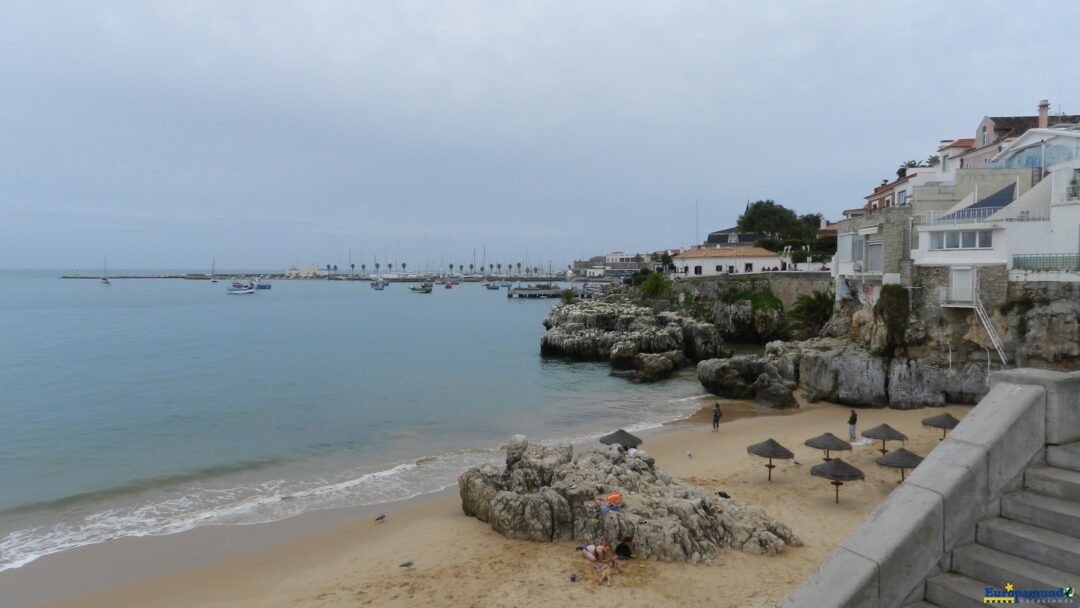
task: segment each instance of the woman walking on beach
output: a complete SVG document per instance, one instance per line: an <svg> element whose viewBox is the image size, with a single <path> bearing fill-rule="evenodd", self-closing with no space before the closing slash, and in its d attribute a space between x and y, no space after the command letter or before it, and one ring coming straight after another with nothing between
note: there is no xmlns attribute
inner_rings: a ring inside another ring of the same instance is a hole
<svg viewBox="0 0 1080 608"><path fill-rule="evenodd" d="M722 414L718 402L714 407L712 411L712 426L713 432L717 432L720 418Z"/></svg>
<svg viewBox="0 0 1080 608"><path fill-rule="evenodd" d="M849 439L852 443L856 440L856 426L858 417L856 411L852 410L848 420Z"/></svg>

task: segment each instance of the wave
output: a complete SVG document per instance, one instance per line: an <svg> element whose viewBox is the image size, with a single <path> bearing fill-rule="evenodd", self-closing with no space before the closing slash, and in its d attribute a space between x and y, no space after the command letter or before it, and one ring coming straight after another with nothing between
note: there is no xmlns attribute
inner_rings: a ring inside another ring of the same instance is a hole
<svg viewBox="0 0 1080 608"><path fill-rule="evenodd" d="M173 534L206 525L241 525L279 521L308 511L386 503L440 491L454 484L461 472L470 467L497 461L498 449L461 450L401 463L376 471L352 471L327 479L301 480L274 480L225 488L190 487L178 495L141 500L131 505L98 510L86 515L70 515L60 522L14 530L0 538L0 572L26 565L41 557L69 549L120 538ZM37 504L37 508L59 509L76 505L81 500L96 500L115 496L119 487ZM126 488L159 487L147 480L122 486ZM170 479L204 479L192 473ZM33 505L18 507L20 513L28 513ZM232 472L242 465L223 467Z"/></svg>

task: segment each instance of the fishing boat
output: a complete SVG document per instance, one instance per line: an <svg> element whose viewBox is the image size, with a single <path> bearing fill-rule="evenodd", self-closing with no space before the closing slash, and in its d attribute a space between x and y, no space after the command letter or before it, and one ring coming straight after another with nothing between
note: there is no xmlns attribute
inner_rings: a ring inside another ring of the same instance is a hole
<svg viewBox="0 0 1080 608"><path fill-rule="evenodd" d="M381 278L378 278L371 281L370 284L371 287L376 290L384 290L386 286L387 281Z"/></svg>
<svg viewBox="0 0 1080 608"><path fill-rule="evenodd" d="M447 289L452 289L454 284L451 282L447 282L444 284L444 288Z"/></svg>
<svg viewBox="0 0 1080 608"><path fill-rule="evenodd" d="M257 285L257 281L233 281L230 288L228 288L227 293L229 295L238 295L251 294L255 293Z"/></svg>
<svg viewBox="0 0 1080 608"><path fill-rule="evenodd" d="M255 286L257 290L267 290L271 289L271 285L269 280L258 280L257 278Z"/></svg>
<svg viewBox="0 0 1080 608"><path fill-rule="evenodd" d="M409 288L411 292L416 293L425 293L429 294L433 292L433 284L424 282L419 285L412 286Z"/></svg>
<svg viewBox="0 0 1080 608"><path fill-rule="evenodd" d="M490 283L484 283L484 287L489 290L497 290L501 289L500 285L498 283L492 282L488 282Z"/></svg>

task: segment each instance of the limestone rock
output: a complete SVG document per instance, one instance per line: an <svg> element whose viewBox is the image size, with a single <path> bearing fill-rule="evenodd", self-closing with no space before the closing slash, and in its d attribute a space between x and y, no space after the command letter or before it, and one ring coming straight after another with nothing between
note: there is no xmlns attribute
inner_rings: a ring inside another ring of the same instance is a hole
<svg viewBox="0 0 1080 608"><path fill-rule="evenodd" d="M763 373L757 379L753 385L755 405L779 409L797 408L798 404L792 393L792 388L780 379Z"/></svg>
<svg viewBox="0 0 1080 608"><path fill-rule="evenodd" d="M755 404L771 407L797 407L797 403L792 395L791 390L772 363L765 357L757 355L743 355L724 359L712 359L700 362L697 368L698 379L707 391L723 397L737 399L755 399Z"/></svg>
<svg viewBox="0 0 1080 608"><path fill-rule="evenodd" d="M800 386L804 389L812 400L823 400L858 406L883 407L889 402L886 387L886 369L884 360L860 348L850 346L843 348L810 348L802 350L798 365Z"/></svg>
<svg viewBox="0 0 1080 608"><path fill-rule="evenodd" d="M631 536L641 557L683 561L707 561L722 548L735 548L749 553L772 554L782 552L786 546L802 544L787 526L767 516L763 511L706 492L664 474L646 452L639 450L632 455L614 446L590 449L573 456L569 446L529 446L520 450L520 440L510 442L520 456L507 459L508 465L502 472L489 465L468 470L458 479L464 513L489 523L493 529L511 538L545 541L573 540L585 544ZM604 513L605 497L614 491L624 495L621 511Z"/></svg>

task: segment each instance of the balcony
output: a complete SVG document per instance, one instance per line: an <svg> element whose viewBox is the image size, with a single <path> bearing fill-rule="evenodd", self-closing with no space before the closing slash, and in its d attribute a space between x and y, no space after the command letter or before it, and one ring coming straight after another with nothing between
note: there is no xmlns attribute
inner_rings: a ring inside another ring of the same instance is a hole
<svg viewBox="0 0 1080 608"><path fill-rule="evenodd" d="M1066 187L1066 200L1080 200L1080 185L1071 185Z"/></svg>
<svg viewBox="0 0 1080 608"><path fill-rule="evenodd" d="M1024 254L1013 256L1013 270L1073 272L1080 271L1080 254Z"/></svg>
<svg viewBox="0 0 1080 608"><path fill-rule="evenodd" d="M939 288L938 295L938 300L943 307L955 307L970 308L975 306L975 289L970 286L950 286Z"/></svg>
<svg viewBox="0 0 1080 608"><path fill-rule="evenodd" d="M933 211L920 216L920 225L954 225L978 223L987 223L991 217L1006 207L986 207L988 208L962 209L954 212L942 211ZM993 219L993 223L1006 222L1049 221L1049 215L1045 212L1033 213L1029 210L1017 210L1012 217L1002 217Z"/></svg>

